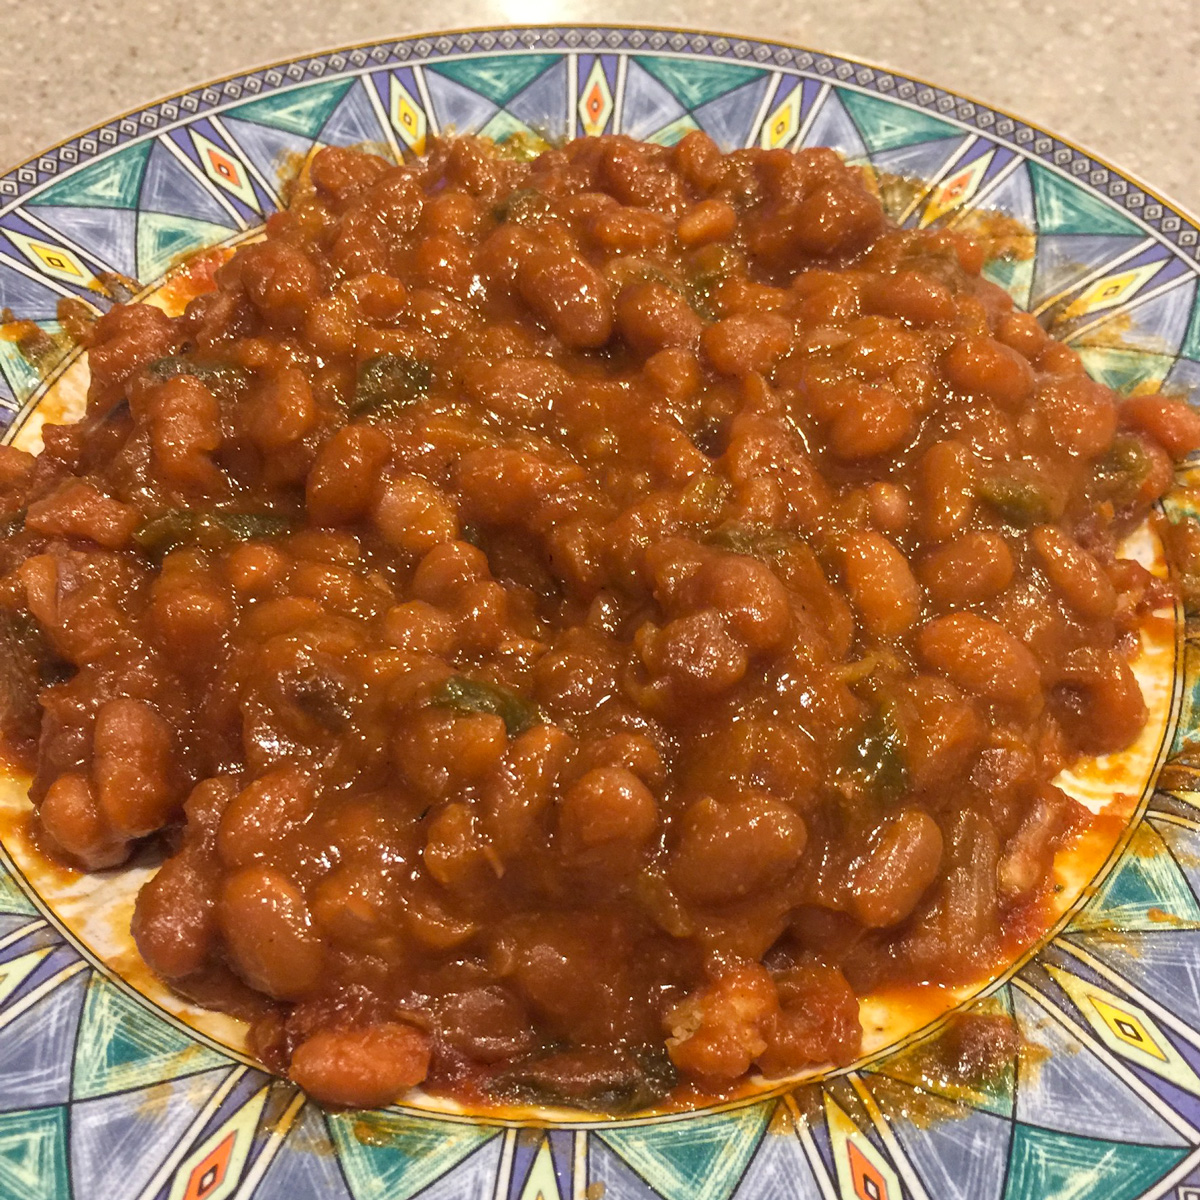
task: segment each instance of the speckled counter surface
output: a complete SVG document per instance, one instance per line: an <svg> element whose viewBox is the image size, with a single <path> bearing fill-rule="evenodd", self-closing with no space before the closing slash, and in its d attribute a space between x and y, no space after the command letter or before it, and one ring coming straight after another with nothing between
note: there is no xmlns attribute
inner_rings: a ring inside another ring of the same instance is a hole
<svg viewBox="0 0 1200 1200"><path fill-rule="evenodd" d="M98 0L82 6L64 0L8 0L0 25L0 169L120 112L214 77L309 51L422 31L508 23L645 23L728 31L782 40L877 62L1004 108L1079 143L1195 212L1200 209L1200 74L1200 7L1191 0L967 0L952 5L928 0L677 0L611 0L602 7L573 0L453 0L443 5L402 6L377 0L344 0L322 4L277 0Z"/></svg>

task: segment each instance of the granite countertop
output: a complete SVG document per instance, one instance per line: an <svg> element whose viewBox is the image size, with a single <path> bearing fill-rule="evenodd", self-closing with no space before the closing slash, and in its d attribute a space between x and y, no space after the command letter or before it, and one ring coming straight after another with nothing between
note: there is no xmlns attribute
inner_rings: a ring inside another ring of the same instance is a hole
<svg viewBox="0 0 1200 1200"><path fill-rule="evenodd" d="M459 0L434 10L405 9L381 0L344 0L318 8L282 0L142 0L94 0L84 7L61 0L8 0L0 59L0 170L119 112L217 76L336 45L381 39L430 29L509 23L647 23L694 27L775 38L871 61L957 89L1076 141L1194 212L1200 211L1200 93L1194 69L1200 47L1200 11L1188 0L971 0L948 6L928 0L807 0L784 6L773 0L662 0L654 7L638 0L613 0L599 8L572 0Z"/></svg>

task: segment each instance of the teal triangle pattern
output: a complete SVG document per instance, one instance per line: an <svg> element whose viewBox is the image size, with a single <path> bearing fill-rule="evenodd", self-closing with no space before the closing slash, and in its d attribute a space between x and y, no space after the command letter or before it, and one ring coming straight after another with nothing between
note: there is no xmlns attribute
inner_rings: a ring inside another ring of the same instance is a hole
<svg viewBox="0 0 1200 1200"><path fill-rule="evenodd" d="M735 1188L762 1137L773 1107L773 1101L709 1117L693 1117L685 1121L600 1129L596 1136L614 1151L666 1200L727 1200Z"/></svg>
<svg viewBox="0 0 1200 1200"><path fill-rule="evenodd" d="M1200 907L1182 872L1157 831L1144 821L1136 829L1124 854L1105 880L1092 900L1071 925L1070 932L1083 932L1095 929L1120 930L1161 930L1165 923L1200 926Z"/></svg>
<svg viewBox="0 0 1200 1200"><path fill-rule="evenodd" d="M694 59L681 60L654 56L639 56L630 60L630 65L636 63L661 83L689 109L694 109L734 89L762 77L766 73L760 68L714 60Z"/></svg>
<svg viewBox="0 0 1200 1200"><path fill-rule="evenodd" d="M1004 1200L1082 1200L1090 1196L1107 1200L1133 1200L1160 1179L1187 1154L1185 1149L1132 1145L1070 1135L1018 1125L1014 1133Z"/></svg>
<svg viewBox="0 0 1200 1200"><path fill-rule="evenodd" d="M506 108L497 111L487 123L478 131L481 136L487 137L498 143L502 144L515 135L529 135L533 133L530 127L513 115Z"/></svg>
<svg viewBox="0 0 1200 1200"><path fill-rule="evenodd" d="M1089 376L1126 395L1147 384L1157 387L1173 366L1173 356L1118 348L1081 345L1076 348Z"/></svg>
<svg viewBox="0 0 1200 1200"><path fill-rule="evenodd" d="M465 59L429 64L427 74L437 74L453 80L462 86L478 93L501 107L531 84L536 78L559 61L559 56L551 54L532 54L528 55L503 55L491 57Z"/></svg>
<svg viewBox="0 0 1200 1200"><path fill-rule="evenodd" d="M75 1098L90 1098L231 1065L231 1061L171 1026L100 975L96 975L88 991L81 1021L75 1067L74 1090Z"/></svg>
<svg viewBox="0 0 1200 1200"><path fill-rule="evenodd" d="M1033 261L1008 255L1000 255L986 260L982 273L986 279L1007 291L1017 306L1024 309L1029 307L1033 276Z"/></svg>
<svg viewBox="0 0 1200 1200"><path fill-rule="evenodd" d="M1034 191L1039 234L1108 234L1118 236L1140 235L1141 231L1134 221L1105 201L1071 180L1061 176L1039 163L1031 162L1029 168Z"/></svg>
<svg viewBox="0 0 1200 1200"><path fill-rule="evenodd" d="M144 212L139 214L137 237L138 278L144 285L157 280L183 257L197 250L219 244L230 236L230 228L206 221L180 216Z"/></svg>
<svg viewBox="0 0 1200 1200"><path fill-rule="evenodd" d="M135 143L77 171L56 182L26 204L30 207L55 206L113 207L131 209L137 208L145 168L153 143L146 141Z"/></svg>
<svg viewBox="0 0 1200 1200"><path fill-rule="evenodd" d="M984 201L984 208L1002 212L1013 218L1030 231L1034 229L1035 217L1033 190L1027 166L1023 164L1018 167L1006 178L998 183L987 195Z"/></svg>
<svg viewBox="0 0 1200 1200"><path fill-rule="evenodd" d="M4 867L0 866L0 912L11 913L22 915L36 915L37 910Z"/></svg>
<svg viewBox="0 0 1200 1200"><path fill-rule="evenodd" d="M1019 1123L1087 1137L1103 1129L1115 1137L1144 1145L1169 1146L1184 1145L1184 1138L1120 1080L1098 1056L1018 989L1014 994L1017 1021L1027 1050L1021 1057L1016 1090L1016 1118Z"/></svg>
<svg viewBox="0 0 1200 1200"><path fill-rule="evenodd" d="M418 1118L390 1111L327 1114L328 1124L343 1170L355 1200L407 1200L498 1134L494 1127Z"/></svg>
<svg viewBox="0 0 1200 1200"><path fill-rule="evenodd" d="M843 105L858 129L866 148L872 154L929 141L962 136L962 129L920 110L858 92L839 88L837 93Z"/></svg>
<svg viewBox="0 0 1200 1200"><path fill-rule="evenodd" d="M59 346L51 357L40 363L31 362L22 352L18 344L7 340L0 340L0 373L9 381L14 393L22 401L34 392L42 381L42 372L57 364L65 351ZM56 321L48 319L37 319L35 323L53 338L61 332L61 327ZM13 306L6 303L5 273L0 269L0 309Z"/></svg>
<svg viewBox="0 0 1200 1200"><path fill-rule="evenodd" d="M306 85L263 97L230 110L229 115L289 132L313 140L355 81L351 79L336 79Z"/></svg>
<svg viewBox="0 0 1200 1200"><path fill-rule="evenodd" d="M160 1083L138 1091L74 1102L70 1109L70 1157L73 1189L75 1198L137 1197L157 1168L173 1150L202 1107L223 1082L226 1072L214 1071L200 1076Z"/></svg>
<svg viewBox="0 0 1200 1200"><path fill-rule="evenodd" d="M648 142L668 147L676 145L686 134L701 128L691 114L686 114L667 126L658 130L646 138Z"/></svg>
<svg viewBox="0 0 1200 1200"><path fill-rule="evenodd" d="M1200 830L1177 826L1174 821L1156 821L1152 816L1147 818L1163 843L1168 848L1193 891L1200 888Z"/></svg>
<svg viewBox="0 0 1200 1200"><path fill-rule="evenodd" d="M60 1106L0 1115L0 1197L24 1200L67 1200L72 1195L68 1175L66 1110Z"/></svg>

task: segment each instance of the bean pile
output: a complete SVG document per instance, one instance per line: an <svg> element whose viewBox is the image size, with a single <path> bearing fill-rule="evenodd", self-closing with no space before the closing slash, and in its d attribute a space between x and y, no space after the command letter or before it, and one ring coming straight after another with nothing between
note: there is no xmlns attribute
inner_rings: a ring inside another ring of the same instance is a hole
<svg viewBox="0 0 1200 1200"><path fill-rule="evenodd" d="M859 174L828 150L722 152L699 132L670 149L607 136L528 156L464 136L399 167L360 151L322 149L292 204L228 260L178 319L145 305L116 306L93 327L87 416L46 430L40 457L0 447L1 721L9 747L29 761L42 838L75 865L108 869L158 833L170 855L139 897L133 931L146 963L187 997L248 1016L261 1059L334 1105L381 1105L419 1082L472 1101L547 1100L615 1112L653 1104L681 1085L719 1093L755 1070L771 1075L854 1059L861 1039L857 995L890 983L972 980L997 967L1045 895L1055 853L1088 818L1052 781L1065 763L1127 747L1146 720L1131 666L1141 620L1173 593L1116 547L1173 482L1172 460L1200 446L1200 418L1177 399L1115 396L981 274L981 250L964 236L891 227Z"/></svg>

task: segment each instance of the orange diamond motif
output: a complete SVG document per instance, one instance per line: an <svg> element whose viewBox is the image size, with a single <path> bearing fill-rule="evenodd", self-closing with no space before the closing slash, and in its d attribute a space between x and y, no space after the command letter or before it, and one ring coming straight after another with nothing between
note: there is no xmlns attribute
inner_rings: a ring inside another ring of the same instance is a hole
<svg viewBox="0 0 1200 1200"><path fill-rule="evenodd" d="M230 1160L239 1132L233 1129L192 1171L182 1200L206 1200L214 1194L226 1177Z"/></svg>
<svg viewBox="0 0 1200 1200"><path fill-rule="evenodd" d="M262 1088L218 1125L177 1167L167 1200L228 1200L239 1187L253 1143L258 1124L271 1089L269 1085Z"/></svg>
<svg viewBox="0 0 1200 1200"><path fill-rule="evenodd" d="M243 184L242 175L236 164L227 156L222 154L214 147L209 150L208 158L214 172L232 186L237 187Z"/></svg>
<svg viewBox="0 0 1200 1200"><path fill-rule="evenodd" d="M584 84L582 96L579 105L579 112L584 132L590 136L597 136L603 133L614 107L612 94L600 60L596 59Z"/></svg>
<svg viewBox="0 0 1200 1200"><path fill-rule="evenodd" d="M847 1148L854 1194L860 1200L889 1200L888 1184L879 1171L867 1159L852 1142L847 1142Z"/></svg>
<svg viewBox="0 0 1200 1200"><path fill-rule="evenodd" d="M262 211L244 164L234 155L194 130L188 131L200 160L201 166L208 178L220 188L236 197L252 210Z"/></svg>
<svg viewBox="0 0 1200 1200"><path fill-rule="evenodd" d="M929 225L966 204L978 191L995 154L992 149L933 188L919 223L922 228Z"/></svg>
<svg viewBox="0 0 1200 1200"><path fill-rule="evenodd" d="M826 1093L824 1099L826 1117L836 1168L839 1194L845 1200L900 1200L901 1186L894 1170L884 1156L830 1094Z"/></svg>

